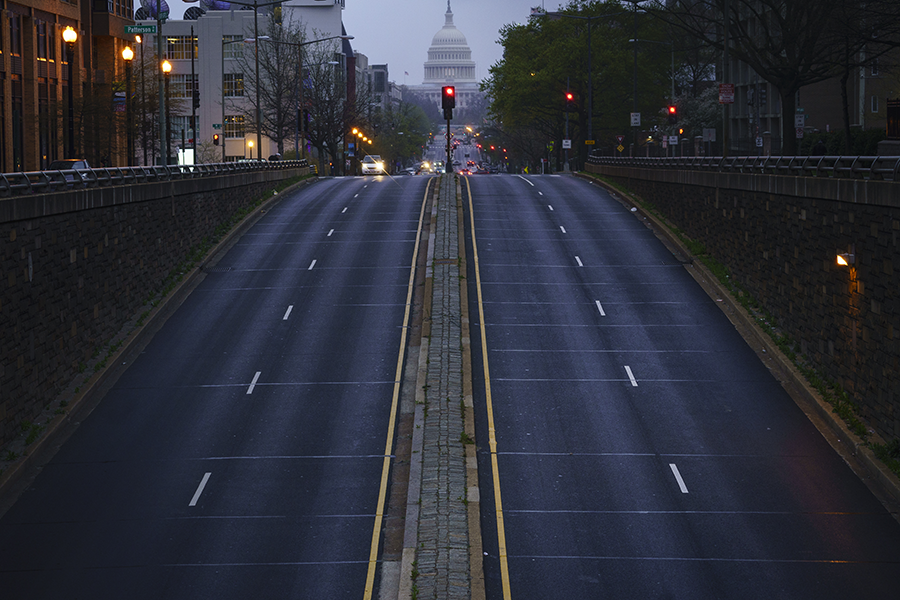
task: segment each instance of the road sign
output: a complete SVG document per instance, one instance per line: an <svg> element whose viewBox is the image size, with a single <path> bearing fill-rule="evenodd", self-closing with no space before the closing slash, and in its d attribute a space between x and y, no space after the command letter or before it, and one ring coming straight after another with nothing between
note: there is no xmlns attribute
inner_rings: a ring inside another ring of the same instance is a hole
<svg viewBox="0 0 900 600"><path fill-rule="evenodd" d="M719 86L719 104L729 104L734 103L735 91L733 83L720 83Z"/></svg>
<svg viewBox="0 0 900 600"><path fill-rule="evenodd" d="M795 127L798 128L803 128L805 125L805 114L801 113L795 113Z"/></svg>
<svg viewBox="0 0 900 600"><path fill-rule="evenodd" d="M595 144L595 140L585 140L585 144L588 145L593 145Z"/></svg>
<svg viewBox="0 0 900 600"><path fill-rule="evenodd" d="M668 136L668 142L670 146L674 146L678 145L678 136L676 135L671 135L673 136Z"/></svg>
<svg viewBox="0 0 900 600"><path fill-rule="evenodd" d="M716 128L703 128L703 142L716 142Z"/></svg>
<svg viewBox="0 0 900 600"><path fill-rule="evenodd" d="M625 136L623 135L618 135L614 136L616 137L618 143L621 144L624 142L625 138Z"/></svg>
<svg viewBox="0 0 900 600"><path fill-rule="evenodd" d="M571 139L563 139L562 142L562 148L565 149L571 149Z"/></svg>
<svg viewBox="0 0 900 600"><path fill-rule="evenodd" d="M129 26L125 25L125 34L156 34L156 25L135 25Z"/></svg>
<svg viewBox="0 0 900 600"><path fill-rule="evenodd" d="M624 151L624 146L620 144L620 145L617 146L617 149L620 153Z"/></svg>
<svg viewBox="0 0 900 600"><path fill-rule="evenodd" d="M641 124L641 114L638 112L632 112L631 115L631 126L640 126Z"/></svg>
<svg viewBox="0 0 900 600"><path fill-rule="evenodd" d="M757 136L755 140L756 142L756 147L760 147L759 148L763 147L763 138L759 136Z"/></svg>
<svg viewBox="0 0 900 600"><path fill-rule="evenodd" d="M220 129L222 128L222 124L218 123L215 123L211 126L215 129Z"/></svg>
<svg viewBox="0 0 900 600"><path fill-rule="evenodd" d="M797 127L796 130L796 138L801 140L804 136L804 131L803 127Z"/></svg>

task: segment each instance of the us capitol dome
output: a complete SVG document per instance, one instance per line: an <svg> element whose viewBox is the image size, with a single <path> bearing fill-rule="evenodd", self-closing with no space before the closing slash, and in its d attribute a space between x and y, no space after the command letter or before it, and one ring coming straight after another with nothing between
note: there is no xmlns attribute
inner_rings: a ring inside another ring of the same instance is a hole
<svg viewBox="0 0 900 600"><path fill-rule="evenodd" d="M450 1L448 0L444 26L434 36L427 54L428 58L424 65L424 79L421 86L409 86L416 92L429 98L439 107L441 103L441 87L447 85L455 85L457 109L467 107L476 97L481 95L476 77L476 64L471 57L471 50L464 35L454 24Z"/></svg>

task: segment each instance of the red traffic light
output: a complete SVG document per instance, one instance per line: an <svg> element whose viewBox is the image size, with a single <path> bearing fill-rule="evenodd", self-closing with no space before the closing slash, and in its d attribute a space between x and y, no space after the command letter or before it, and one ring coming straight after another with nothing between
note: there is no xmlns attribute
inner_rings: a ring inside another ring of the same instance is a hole
<svg viewBox="0 0 900 600"><path fill-rule="evenodd" d="M442 108L446 110L455 108L455 86L442 86Z"/></svg>
<svg viewBox="0 0 900 600"><path fill-rule="evenodd" d="M574 99L574 95L570 92L568 92L567 91L566 96L567 101L571 101Z"/></svg>
<svg viewBox="0 0 900 600"><path fill-rule="evenodd" d="M668 106L668 113L673 115L676 114L677 110L676 106L672 105Z"/></svg>

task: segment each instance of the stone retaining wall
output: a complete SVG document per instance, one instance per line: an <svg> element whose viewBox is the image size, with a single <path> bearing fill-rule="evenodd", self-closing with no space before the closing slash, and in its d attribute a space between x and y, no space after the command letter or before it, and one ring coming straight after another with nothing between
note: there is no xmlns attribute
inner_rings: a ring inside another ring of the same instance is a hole
<svg viewBox="0 0 900 600"><path fill-rule="evenodd" d="M160 289L171 272L221 224L230 221L237 212L265 196L282 181L308 173L308 168L252 172L225 176L89 189L0 199L0 389L0 446L19 434L23 422L34 420L60 393L79 372Z"/></svg>
<svg viewBox="0 0 900 600"><path fill-rule="evenodd" d="M588 170L620 183L657 209L674 226L705 246L710 255L726 266L737 283L766 307L786 334L799 343L799 350L820 372L843 387L861 407L862 415L872 428L887 440L900 437L900 285L900 183L877 181L587 165ZM837 266L836 254L854 251L856 262L852 268Z"/></svg>

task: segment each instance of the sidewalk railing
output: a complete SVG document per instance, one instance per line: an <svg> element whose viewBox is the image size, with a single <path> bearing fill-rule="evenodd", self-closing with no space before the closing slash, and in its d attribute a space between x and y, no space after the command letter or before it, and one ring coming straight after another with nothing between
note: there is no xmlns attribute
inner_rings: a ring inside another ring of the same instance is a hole
<svg viewBox="0 0 900 600"><path fill-rule="evenodd" d="M900 181L900 156L769 156L765 157L747 156L723 157L622 157L590 156L587 162L595 165L669 169L680 169L763 174L774 174L792 176L831 177L879 180Z"/></svg>
<svg viewBox="0 0 900 600"><path fill-rule="evenodd" d="M308 160L256 161L187 165L127 167L21 172L0 174L0 197L46 193L71 189L102 187L227 175L237 173L302 168L308 166Z"/></svg>

